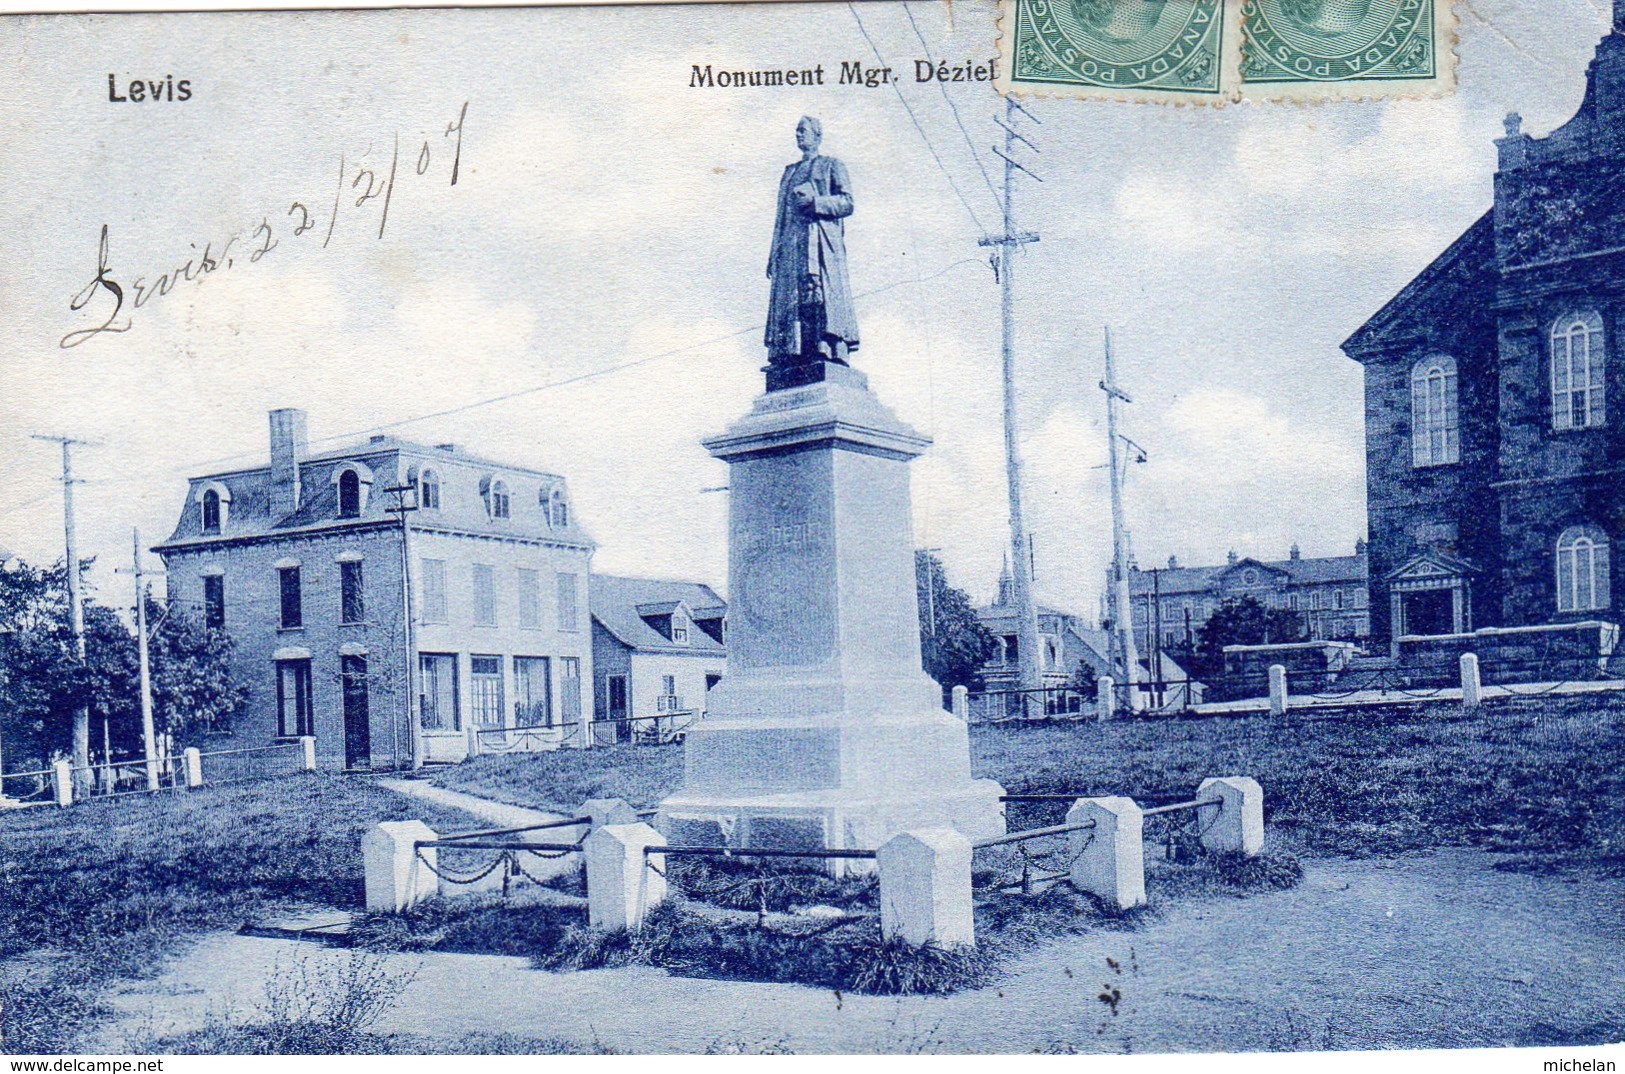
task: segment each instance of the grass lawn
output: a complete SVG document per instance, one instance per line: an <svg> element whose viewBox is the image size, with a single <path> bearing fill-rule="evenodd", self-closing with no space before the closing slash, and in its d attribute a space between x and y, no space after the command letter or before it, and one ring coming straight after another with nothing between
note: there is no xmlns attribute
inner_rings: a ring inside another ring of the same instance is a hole
<svg viewBox="0 0 1625 1074"><path fill-rule="evenodd" d="M361 907L364 898L359 843L364 830L381 820L420 818L466 828L470 819L459 813L443 813L362 780L325 772L173 794L84 803L67 810L39 808L0 815L0 1050L16 1054L68 1050L77 1031L98 1013L99 994L118 980L144 976L193 936L212 929L233 928L264 914L306 906Z"/></svg>
<svg viewBox="0 0 1625 1074"><path fill-rule="evenodd" d="M1512 868L1595 867L1617 876L1625 869L1625 698L1590 696L1497 701L1469 719L1449 703L1396 712L1358 711L1336 718L1300 715L986 726L972 728L973 771L1002 782L1011 793L1127 794L1142 800L1191 792L1206 775L1252 775L1263 784L1271 836L1296 849L1348 855L1387 854L1439 846L1473 846L1505 854ZM517 804L564 810L591 796L621 797L638 807L652 806L681 785L681 747L626 746L480 759L435 774L436 783ZM1021 806L1010 815L1016 826L1053 823L1055 810Z"/></svg>

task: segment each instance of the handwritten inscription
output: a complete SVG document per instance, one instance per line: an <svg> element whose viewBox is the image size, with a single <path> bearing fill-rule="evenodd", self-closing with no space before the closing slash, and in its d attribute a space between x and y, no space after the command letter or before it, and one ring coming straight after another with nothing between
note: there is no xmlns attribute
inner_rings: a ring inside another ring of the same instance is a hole
<svg viewBox="0 0 1625 1074"><path fill-rule="evenodd" d="M336 188L331 200L293 200L284 213L263 213L261 221L225 238L190 243L191 252L156 274L140 274L125 284L111 266L109 225L101 225L95 275L68 303L71 313L84 313L92 323L68 332L58 343L64 349L76 347L103 334L127 332L132 326L132 313L186 283L199 283L216 273L261 261L284 243L321 230L321 249L332 241L341 218L353 218L371 228L371 214L376 213L376 240L384 238L397 179L440 171L450 187L458 184L464 125L469 105L465 100L454 122L448 122L438 141L428 136L403 148L399 132L393 134L387 165L370 162L371 148L357 162L339 154Z"/></svg>

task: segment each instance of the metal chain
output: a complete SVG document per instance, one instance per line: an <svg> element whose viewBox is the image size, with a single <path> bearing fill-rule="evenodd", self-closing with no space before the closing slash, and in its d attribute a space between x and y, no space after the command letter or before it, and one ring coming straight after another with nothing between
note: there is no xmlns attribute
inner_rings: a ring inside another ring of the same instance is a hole
<svg viewBox="0 0 1625 1074"><path fill-rule="evenodd" d="M487 877L507 860L509 852L501 852L490 864L480 871L466 878L461 878L444 871L428 860L423 853L423 848L419 847L415 849L416 858L436 877L456 885L471 885Z"/></svg>

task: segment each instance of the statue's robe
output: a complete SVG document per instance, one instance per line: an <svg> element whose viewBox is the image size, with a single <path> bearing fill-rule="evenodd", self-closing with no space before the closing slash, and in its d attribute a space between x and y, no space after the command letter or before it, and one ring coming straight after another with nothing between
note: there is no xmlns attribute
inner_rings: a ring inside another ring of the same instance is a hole
<svg viewBox="0 0 1625 1074"><path fill-rule="evenodd" d="M858 349L859 337L852 301L844 239L844 219L853 212L851 185L845 166L836 158L817 156L788 165L781 179L776 222L766 276L771 280L769 309L764 340L771 362L790 365L805 357L815 357L819 340L844 341L849 351ZM810 212L798 209L793 191L804 182L812 187L816 194Z"/></svg>

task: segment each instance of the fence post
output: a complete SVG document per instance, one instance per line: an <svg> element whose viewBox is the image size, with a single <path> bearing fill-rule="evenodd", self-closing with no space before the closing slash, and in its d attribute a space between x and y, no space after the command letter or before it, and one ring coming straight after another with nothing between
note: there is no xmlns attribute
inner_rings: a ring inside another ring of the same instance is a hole
<svg viewBox="0 0 1625 1074"><path fill-rule="evenodd" d="M1480 706L1482 699L1482 687L1478 655L1471 653L1462 653L1459 660L1462 695L1462 703L1464 710L1474 710Z"/></svg>
<svg viewBox="0 0 1625 1074"><path fill-rule="evenodd" d="M1273 716L1282 716L1288 711L1287 673L1285 667L1280 664L1271 664L1268 670L1269 682L1269 697L1270 711Z"/></svg>
<svg viewBox="0 0 1625 1074"><path fill-rule="evenodd" d="M436 832L421 821L380 822L364 835L362 842L366 909L371 912L399 912L439 893L438 879L433 871L438 865L437 849L433 847L418 847L416 843L436 840Z"/></svg>
<svg viewBox="0 0 1625 1074"><path fill-rule="evenodd" d="M1115 683L1112 677L1100 677L1097 682L1097 697L1096 701L1097 719L1103 721L1111 719L1114 713L1114 703Z"/></svg>
<svg viewBox="0 0 1625 1074"><path fill-rule="evenodd" d="M1068 825L1093 821L1093 829L1069 833L1069 846L1073 859L1069 877L1075 889L1096 895L1112 908L1124 910L1145 904L1143 853L1143 813L1131 798L1114 796L1076 800L1065 818Z"/></svg>
<svg viewBox="0 0 1625 1074"><path fill-rule="evenodd" d="M72 764L67 761L57 761L52 764L54 793L54 800L59 807L66 808L73 804L74 798Z"/></svg>
<svg viewBox="0 0 1625 1074"><path fill-rule="evenodd" d="M1217 807L1197 808L1201 844L1209 851L1238 853L1251 857L1262 851L1264 840L1263 809L1263 793L1258 781L1249 777L1220 777L1205 779L1198 788L1195 800L1199 802L1218 802Z"/></svg>
<svg viewBox="0 0 1625 1074"><path fill-rule="evenodd" d="M582 839L598 828L610 825L634 825L639 823L641 819L636 812L621 798L595 798L584 801L573 815L577 817L589 818L589 822L581 834Z"/></svg>
<svg viewBox="0 0 1625 1074"><path fill-rule="evenodd" d="M969 722L969 692L967 687L963 685L957 685L952 688L952 713L962 721Z"/></svg>
<svg viewBox="0 0 1625 1074"><path fill-rule="evenodd" d="M656 830L644 823L602 826L594 829L583 842L587 888L589 925L597 929L634 931L641 928L646 912L664 900L667 886L663 874L655 871L644 848L650 846L664 846L666 841Z"/></svg>
<svg viewBox="0 0 1625 1074"><path fill-rule="evenodd" d="M975 944L972 899L972 846L966 837L953 828L941 827L896 834L877 850L882 939L897 939L917 947L932 943L942 948Z"/></svg>
<svg viewBox="0 0 1625 1074"><path fill-rule="evenodd" d="M188 747L183 752L186 785L189 789L201 786L203 782L200 751L195 747Z"/></svg>
<svg viewBox="0 0 1625 1074"><path fill-rule="evenodd" d="M302 752L303 770L308 771L316 771L316 739L312 736L301 736L300 741Z"/></svg>

